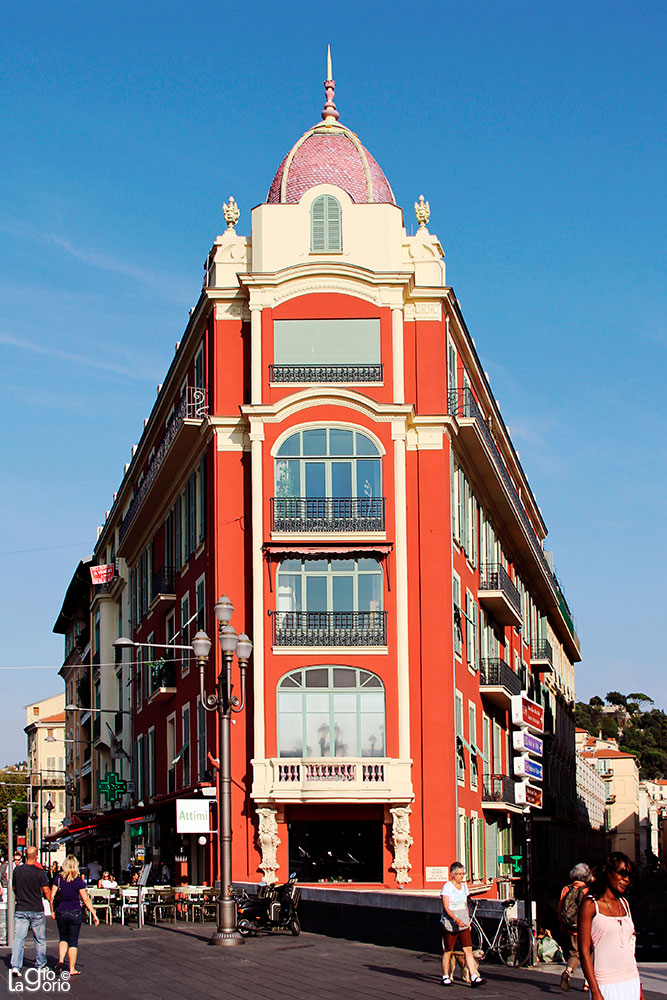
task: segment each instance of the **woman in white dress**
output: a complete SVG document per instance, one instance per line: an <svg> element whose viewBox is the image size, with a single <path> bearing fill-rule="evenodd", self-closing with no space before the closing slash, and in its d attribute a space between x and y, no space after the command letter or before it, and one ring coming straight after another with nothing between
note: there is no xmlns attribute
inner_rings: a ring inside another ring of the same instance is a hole
<svg viewBox="0 0 667 1000"><path fill-rule="evenodd" d="M581 965L589 985L591 1000L644 1000L635 955L635 930L627 901L624 897L632 874L632 862L624 853L612 852L605 861L588 896L582 902L579 913L578 936Z"/></svg>

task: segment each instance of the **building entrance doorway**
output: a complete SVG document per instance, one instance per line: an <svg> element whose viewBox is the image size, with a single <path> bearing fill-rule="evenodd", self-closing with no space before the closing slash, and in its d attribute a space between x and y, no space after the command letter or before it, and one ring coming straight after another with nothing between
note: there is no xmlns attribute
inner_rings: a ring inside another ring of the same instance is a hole
<svg viewBox="0 0 667 1000"><path fill-rule="evenodd" d="M301 820L288 822L289 873L295 872L300 882L342 882L383 883L382 859L384 827L382 821L364 820L360 821Z"/></svg>

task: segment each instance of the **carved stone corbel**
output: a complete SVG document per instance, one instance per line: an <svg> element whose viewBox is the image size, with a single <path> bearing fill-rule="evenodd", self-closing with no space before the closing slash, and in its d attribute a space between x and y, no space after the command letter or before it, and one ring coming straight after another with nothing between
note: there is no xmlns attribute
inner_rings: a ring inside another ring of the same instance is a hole
<svg viewBox="0 0 667 1000"><path fill-rule="evenodd" d="M399 885L408 884L411 880L409 872L412 866L409 861L409 849L415 841L410 834L410 825L409 820L411 809L407 806L402 806L389 809L393 819L392 826L392 842L394 849L394 861L392 867L396 873L396 880Z"/></svg>
<svg viewBox="0 0 667 1000"><path fill-rule="evenodd" d="M259 822L258 839L261 852L261 861L258 868L263 872L264 882L270 885L277 882L277 870L279 866L277 860L277 848L281 842L278 836L277 817L277 810L270 808L264 807L257 810Z"/></svg>

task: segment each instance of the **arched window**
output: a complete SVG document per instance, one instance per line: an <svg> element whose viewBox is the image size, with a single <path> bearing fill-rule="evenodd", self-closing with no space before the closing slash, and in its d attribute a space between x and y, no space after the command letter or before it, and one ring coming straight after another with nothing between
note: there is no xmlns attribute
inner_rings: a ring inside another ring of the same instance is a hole
<svg viewBox="0 0 667 1000"><path fill-rule="evenodd" d="M278 449L275 465L275 491L277 497L299 497L312 499L335 498L378 498L382 497L381 462L378 446L361 432L339 428L313 428L299 431L287 438Z"/></svg>
<svg viewBox="0 0 667 1000"><path fill-rule="evenodd" d="M342 232L341 207L337 199L330 195L322 195L315 199L311 206L311 252L318 253L342 251Z"/></svg>
<svg viewBox="0 0 667 1000"><path fill-rule="evenodd" d="M278 751L280 757L310 758L315 757L385 757L385 714L384 687L378 676L364 669L332 665L310 667L290 672L279 681L277 695Z"/></svg>

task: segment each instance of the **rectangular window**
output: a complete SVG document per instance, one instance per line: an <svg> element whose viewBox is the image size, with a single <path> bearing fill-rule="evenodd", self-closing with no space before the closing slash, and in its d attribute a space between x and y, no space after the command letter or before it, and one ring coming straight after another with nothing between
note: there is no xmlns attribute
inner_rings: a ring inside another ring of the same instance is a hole
<svg viewBox="0 0 667 1000"><path fill-rule="evenodd" d="M463 624L461 618L461 586L460 579L456 573L453 573L453 620L454 650L456 655L461 656L462 650L462 630Z"/></svg>
<svg viewBox="0 0 667 1000"><path fill-rule="evenodd" d="M206 712L198 695L197 702L197 744L198 766L198 781L204 780L204 776L207 769L207 749Z"/></svg>
<svg viewBox="0 0 667 1000"><path fill-rule="evenodd" d="M144 650L140 647L136 649L136 699L137 709L141 709L143 698L143 693L142 684L143 680L142 665Z"/></svg>
<svg viewBox="0 0 667 1000"><path fill-rule="evenodd" d="M198 542L201 543L205 539L206 519L206 457L205 455L200 459L198 485L199 492L198 513Z"/></svg>
<svg viewBox="0 0 667 1000"><path fill-rule="evenodd" d="M136 775L135 779L137 799L143 799L145 792L143 781L143 766L144 744L144 739L143 735L139 735L136 741L136 752L135 761Z"/></svg>
<svg viewBox="0 0 667 1000"><path fill-rule="evenodd" d="M474 670L479 670L479 639L478 616L478 607L470 591L466 589L466 656L468 667Z"/></svg>
<svg viewBox="0 0 667 1000"><path fill-rule="evenodd" d="M174 568L174 515L173 510L168 513L165 523L165 566L168 571Z"/></svg>
<svg viewBox="0 0 667 1000"><path fill-rule="evenodd" d="M151 728L148 733L148 764L147 771L148 785L147 794L151 796L155 795L156 785L156 771L155 748L155 729Z"/></svg>
<svg viewBox="0 0 667 1000"><path fill-rule="evenodd" d="M448 390L451 392L455 392L457 388L457 380L456 363L457 359L455 347L450 337L447 338L447 378Z"/></svg>
<svg viewBox="0 0 667 1000"><path fill-rule="evenodd" d="M176 754L176 731L175 716L172 715L167 719L166 730L167 771L168 781L167 791L171 792L175 791L176 784L175 781L175 770L176 766L175 762Z"/></svg>
<svg viewBox="0 0 667 1000"><path fill-rule="evenodd" d="M178 572L182 567L183 563L182 550L182 530L181 497L179 496L176 501L174 509L175 542L174 544L175 568Z"/></svg>
<svg viewBox="0 0 667 1000"><path fill-rule="evenodd" d="M205 579L203 575L196 583L196 631L206 631L205 608Z"/></svg>
<svg viewBox="0 0 667 1000"><path fill-rule="evenodd" d="M328 365L378 365L381 360L380 335L380 319L310 319L306 320L274 320L274 363L278 365L297 366Z"/></svg>
<svg viewBox="0 0 667 1000"><path fill-rule="evenodd" d="M203 388L204 384L204 372L203 345L196 354L194 365L194 386L197 388Z"/></svg>
<svg viewBox="0 0 667 1000"><path fill-rule="evenodd" d="M493 773L497 775L504 775L502 757L502 733L500 725L494 721L493 728Z"/></svg>
<svg viewBox="0 0 667 1000"><path fill-rule="evenodd" d="M185 705L182 711L182 746L183 750L181 758L182 765L183 787L189 786L191 782L190 763L190 710L189 705Z"/></svg>
<svg viewBox="0 0 667 1000"><path fill-rule="evenodd" d="M190 612L189 595L186 594L182 599L181 604L181 633L179 645L188 646L190 643ZM186 650L182 650L182 675L188 674L190 665L189 652Z"/></svg>
<svg viewBox="0 0 667 1000"><path fill-rule="evenodd" d="M462 784L465 779L465 763L463 737L463 695L457 690L455 693L455 721L456 743L456 759L457 781Z"/></svg>
<svg viewBox="0 0 667 1000"><path fill-rule="evenodd" d="M479 760L476 752L477 746L477 720L476 707L474 703L469 702L468 706L469 710L469 742L474 752L471 755L471 768L470 781L471 789L477 790L478 786L478 780Z"/></svg>

